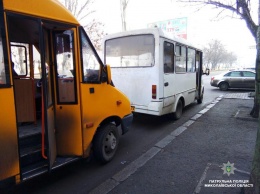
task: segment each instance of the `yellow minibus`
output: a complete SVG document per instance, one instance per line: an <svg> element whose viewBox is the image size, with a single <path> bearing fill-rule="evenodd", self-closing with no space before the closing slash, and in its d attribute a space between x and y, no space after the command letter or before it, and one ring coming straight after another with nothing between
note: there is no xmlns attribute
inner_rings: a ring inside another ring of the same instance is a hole
<svg viewBox="0 0 260 194"><path fill-rule="evenodd" d="M110 67L103 64L84 29L69 11L56 0L46 0L42 1L30 0L0 0L0 183L11 182L18 183L55 169L76 160L87 157L93 153L100 162L107 163L113 158L118 147L119 137L128 131L133 118L130 102L127 97L113 86Z"/></svg>

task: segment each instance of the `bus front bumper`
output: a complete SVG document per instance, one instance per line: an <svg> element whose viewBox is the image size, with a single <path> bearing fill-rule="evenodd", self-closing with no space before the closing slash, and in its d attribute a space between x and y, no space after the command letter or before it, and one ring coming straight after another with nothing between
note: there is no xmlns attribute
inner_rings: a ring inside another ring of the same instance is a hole
<svg viewBox="0 0 260 194"><path fill-rule="evenodd" d="M122 121L121 125L122 131L122 135L129 131L131 125L133 120L133 114L132 113L128 115L123 118Z"/></svg>

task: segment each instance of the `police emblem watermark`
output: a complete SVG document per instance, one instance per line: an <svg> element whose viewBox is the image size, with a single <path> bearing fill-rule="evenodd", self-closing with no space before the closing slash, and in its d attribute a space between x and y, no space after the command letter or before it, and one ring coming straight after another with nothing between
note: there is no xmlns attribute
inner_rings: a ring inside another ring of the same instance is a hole
<svg viewBox="0 0 260 194"><path fill-rule="evenodd" d="M249 180L238 180L230 179L226 180L222 179L224 180L208 180L208 183L204 184L204 187L223 187L221 188L230 187L253 187L253 184L251 184L250 185ZM225 173L228 177L232 177L233 174L235 174L235 170L238 168L235 168L234 163L230 163L229 160L227 163L223 163L223 165L219 167L223 170L223 175L225 175Z"/></svg>
<svg viewBox="0 0 260 194"><path fill-rule="evenodd" d="M230 163L229 160L227 163L223 163L223 167L221 169L224 171L223 174L228 174L226 175L230 176L230 174L234 174L234 170L237 168L234 167L234 163Z"/></svg>

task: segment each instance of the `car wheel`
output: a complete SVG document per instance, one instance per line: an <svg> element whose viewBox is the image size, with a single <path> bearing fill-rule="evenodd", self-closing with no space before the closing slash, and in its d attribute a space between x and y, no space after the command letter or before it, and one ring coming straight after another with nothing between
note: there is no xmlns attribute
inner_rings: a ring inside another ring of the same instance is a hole
<svg viewBox="0 0 260 194"><path fill-rule="evenodd" d="M182 115L183 109L183 104L181 100L179 100L177 104L176 110L173 114L173 118L176 120L180 119Z"/></svg>
<svg viewBox="0 0 260 194"><path fill-rule="evenodd" d="M117 128L115 125L110 123L110 124L105 125L98 130L95 135L93 145L93 151L95 156L100 162L104 164L109 162L110 161L111 161L115 154L118 147L119 140L119 136Z"/></svg>
<svg viewBox="0 0 260 194"><path fill-rule="evenodd" d="M228 83L224 82L220 84L219 87L220 90L224 91L228 90L229 86Z"/></svg>

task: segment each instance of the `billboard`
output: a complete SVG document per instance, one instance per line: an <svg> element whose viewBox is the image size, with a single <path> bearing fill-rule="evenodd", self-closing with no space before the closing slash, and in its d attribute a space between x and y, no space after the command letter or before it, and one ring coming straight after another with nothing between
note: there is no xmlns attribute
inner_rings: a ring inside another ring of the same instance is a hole
<svg viewBox="0 0 260 194"><path fill-rule="evenodd" d="M179 18L162 21L151 23L148 24L148 28L154 28L156 26L161 29L169 33L171 33L177 36L182 38L187 39L187 17L182 17L184 18Z"/></svg>

